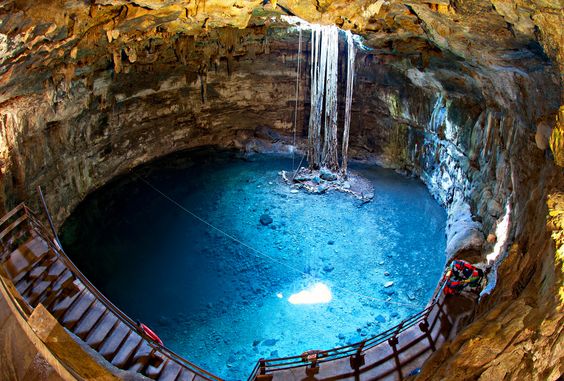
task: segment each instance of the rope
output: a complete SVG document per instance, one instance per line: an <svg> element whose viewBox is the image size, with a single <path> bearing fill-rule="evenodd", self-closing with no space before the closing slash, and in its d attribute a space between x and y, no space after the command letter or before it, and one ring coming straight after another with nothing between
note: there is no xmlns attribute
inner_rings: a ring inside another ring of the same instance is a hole
<svg viewBox="0 0 564 381"><path fill-rule="evenodd" d="M301 275L305 278L309 278L320 282L321 280L287 263L281 261L269 255L264 253L240 240L236 237L228 233L212 224L191 211L156 187L146 179L138 175L139 179L152 189L170 202L202 223L221 234L239 244L247 248L256 255L254 256L266 258ZM351 294L377 302L387 303L419 310L422 308L413 304L397 302L375 298L371 296L360 293L341 286L333 285L333 288L342 290Z"/></svg>
<svg viewBox="0 0 564 381"><path fill-rule="evenodd" d="M295 170L295 152L296 140L297 118L298 107L299 91L300 65L301 52L302 40L302 31L303 30L299 29L299 35L298 58L297 66L296 85L295 109L294 118L294 125L293 138L292 161L292 170Z"/></svg>

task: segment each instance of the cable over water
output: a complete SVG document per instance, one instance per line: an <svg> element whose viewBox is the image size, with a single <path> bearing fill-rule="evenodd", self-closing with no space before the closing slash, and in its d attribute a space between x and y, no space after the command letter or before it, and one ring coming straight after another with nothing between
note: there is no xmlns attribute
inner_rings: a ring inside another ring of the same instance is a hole
<svg viewBox="0 0 564 381"><path fill-rule="evenodd" d="M202 223L226 237L248 249L256 255L254 256L265 258L288 269L300 274L306 279L309 279L315 281L322 281L322 280L295 267L289 264L279 260L259 250L240 240L236 237L211 223L190 210L168 195L143 177L138 175L138 179L140 180L157 193L183 211ZM373 301L383 303L388 303L394 305L405 307L416 310L420 310L421 307L413 304L380 299L354 291L342 286L333 285L333 287L353 295Z"/></svg>

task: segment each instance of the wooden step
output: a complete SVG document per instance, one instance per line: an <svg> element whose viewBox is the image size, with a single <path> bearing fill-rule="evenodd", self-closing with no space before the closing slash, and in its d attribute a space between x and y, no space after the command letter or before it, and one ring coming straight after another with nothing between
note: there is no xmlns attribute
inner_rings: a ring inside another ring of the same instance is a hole
<svg viewBox="0 0 564 381"><path fill-rule="evenodd" d="M50 267L48 273L46 274L50 277L54 276L55 277L60 277L63 272L67 269L63 262L59 259L55 257L56 258L55 260Z"/></svg>
<svg viewBox="0 0 564 381"><path fill-rule="evenodd" d="M73 329L73 333L79 337L84 340L88 334L102 317L102 316L107 309L100 301L96 300L93 304L75 326Z"/></svg>
<svg viewBox="0 0 564 381"><path fill-rule="evenodd" d="M143 340L140 345L136 350L134 355L132 356L130 365L129 370L142 373L149 363L151 353L153 350L151 346L146 342L148 341Z"/></svg>
<svg viewBox="0 0 564 381"><path fill-rule="evenodd" d="M76 325L81 318L92 305L95 301L95 297L88 291L85 291L82 295L78 301L74 303L73 307L68 309L61 318L62 325L63 325L68 329L72 331L74 326Z"/></svg>
<svg viewBox="0 0 564 381"><path fill-rule="evenodd" d="M88 334L85 341L89 345L94 349L96 349L101 345L108 334L112 329L116 323L117 317L112 313L108 311L103 317L96 325L92 331Z"/></svg>
<svg viewBox="0 0 564 381"><path fill-rule="evenodd" d="M45 295L38 299L38 303L42 303L51 312L52 307L65 297L66 297L70 294L69 289L74 282L74 277L72 273L65 268L59 277L53 284L49 295Z"/></svg>
<svg viewBox="0 0 564 381"><path fill-rule="evenodd" d="M39 236L33 236L29 241L24 244L27 247L32 251L40 254L44 253L50 250L48 245L46 241L41 237Z"/></svg>
<svg viewBox="0 0 564 381"><path fill-rule="evenodd" d="M20 246L20 247L10 254L10 255L4 263L5 270L9 277L9 278L13 280L18 278L21 274L32 267L34 263L38 260L32 252L24 246Z"/></svg>
<svg viewBox="0 0 564 381"><path fill-rule="evenodd" d="M177 378L176 381L191 381L194 379L195 375L196 374L186 368L183 368Z"/></svg>
<svg viewBox="0 0 564 381"><path fill-rule="evenodd" d="M121 369L126 369L129 362L141 344L142 340L141 336L135 332L131 331L131 332L125 341L115 355L111 361L112 364Z"/></svg>
<svg viewBox="0 0 564 381"><path fill-rule="evenodd" d="M76 284L76 281L72 282L69 282L69 286L61 289L62 295L71 294L63 297L60 301L53 303L52 307L49 310L54 317L59 320L62 315L75 303L80 296L85 287L81 284ZM73 289L73 285L75 285L77 289Z"/></svg>
<svg viewBox="0 0 564 381"><path fill-rule="evenodd" d="M29 269L49 251L45 242L40 237L35 237L20 246L9 255L5 261L4 264L6 271L12 281L16 284L19 275Z"/></svg>
<svg viewBox="0 0 564 381"><path fill-rule="evenodd" d="M39 299L49 288L50 291L50 285L51 287L53 282L40 279L35 282L26 294L27 295L23 295L30 305L34 307L37 305L36 303Z"/></svg>
<svg viewBox="0 0 564 381"><path fill-rule="evenodd" d="M161 372L166 366L169 361L167 358L162 355L158 354L155 354L155 357L162 360L159 365L156 365L153 358L149 359L149 363L144 372L144 375L150 378L154 379L158 379L158 378L161 373Z"/></svg>
<svg viewBox="0 0 564 381"><path fill-rule="evenodd" d="M59 275L57 279L53 285L53 291L61 291L63 295L68 296L75 292L78 287L75 283L76 278L72 272L64 267L63 266L63 271ZM59 262L56 262L57 266L59 265Z"/></svg>
<svg viewBox="0 0 564 381"><path fill-rule="evenodd" d="M28 283L36 279L45 275L45 273L57 258L54 256L48 255L44 255L40 260L36 261L34 265L26 272L22 272L11 281L16 285L16 286L27 281Z"/></svg>
<svg viewBox="0 0 564 381"><path fill-rule="evenodd" d="M180 373L182 369L180 365L177 363L171 360L169 360L164 367L158 377L158 381L175 381L177 377Z"/></svg>
<svg viewBox="0 0 564 381"><path fill-rule="evenodd" d="M16 287L22 296L27 297L28 298L35 283L45 280L54 283L60 276L60 275L65 269L61 262L56 260L56 258L51 257L49 260L50 264L48 268L40 274L37 278L33 279L26 279L26 277L23 277Z"/></svg>
<svg viewBox="0 0 564 381"><path fill-rule="evenodd" d="M23 296L26 297L29 303L34 306L38 304L38 302L46 291L51 291L54 283L56 282L59 277L60 273L64 272L64 267L62 267L55 261L43 275L37 278L33 283L30 288L22 293Z"/></svg>
<svg viewBox="0 0 564 381"><path fill-rule="evenodd" d="M98 351L102 356L108 360L111 360L119 349L124 341L127 337L131 331L129 327L120 321L119 321L116 326L105 339L103 343L100 347Z"/></svg>

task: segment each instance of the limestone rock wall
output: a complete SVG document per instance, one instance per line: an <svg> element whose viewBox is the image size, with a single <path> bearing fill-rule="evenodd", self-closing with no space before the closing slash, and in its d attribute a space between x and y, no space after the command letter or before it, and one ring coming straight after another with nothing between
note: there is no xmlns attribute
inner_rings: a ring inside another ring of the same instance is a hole
<svg viewBox="0 0 564 381"><path fill-rule="evenodd" d="M413 68L404 68L395 62L395 75L391 76L381 71L361 85L368 94L380 75L381 85L376 97L365 98L361 102L366 110L379 110L375 116L369 111L361 111L363 127L359 135L366 141L378 142L371 148L384 164L413 171L421 177L449 212L447 254L477 262L490 259L494 264L489 277L490 284L481 299L472 323L428 362L419 378L426 379L521 379L556 380L562 373L561 363L564 355L562 344L563 298L559 296L562 283L562 259L558 249L561 245L557 217L562 215L563 208L558 201L564 185L564 172L558 164L558 150L548 150L550 134L541 132L545 123L560 126L555 116L560 100L560 91L552 68L547 64L544 78L537 72L518 71L490 73L486 70L466 76L457 65L449 64L447 77L437 78L437 71L431 76ZM548 228L555 231L552 241L545 226L547 215L553 216ZM457 91L452 86L452 80L460 86ZM409 79L402 81L397 78L402 75ZM462 80L453 80L456 73Z"/></svg>
<svg viewBox="0 0 564 381"><path fill-rule="evenodd" d="M1 126L3 133L3 205L8 208L23 200L35 200L35 187L40 184L44 187L57 221L61 222L84 196L117 175L137 165L172 152L200 145L213 144L252 150L251 141L262 142L261 150L285 150L279 134L288 134L292 127L294 109L295 67L284 62L292 56L284 42L266 43L266 31L244 34L245 42L236 41L242 49L223 54L222 38L230 33L237 35L236 31L219 31L200 47L189 51L190 57L178 58L178 45L195 43L190 37L174 43L148 42L152 57L138 56L134 63L122 61L119 74L108 57L105 62L94 62L75 71L72 78L56 82L52 79L44 81L38 92L13 96L2 104ZM264 50L275 49L275 55Z"/></svg>

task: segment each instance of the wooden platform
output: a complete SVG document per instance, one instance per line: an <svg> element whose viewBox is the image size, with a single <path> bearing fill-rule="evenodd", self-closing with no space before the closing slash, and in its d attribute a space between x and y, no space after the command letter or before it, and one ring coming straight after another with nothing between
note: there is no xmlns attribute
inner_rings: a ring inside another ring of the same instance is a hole
<svg viewBox="0 0 564 381"><path fill-rule="evenodd" d="M415 324L400 332L396 335L392 334L367 349L359 351L364 364L356 367L351 359L353 355L326 361L321 357L316 365L318 370L312 371L312 361L306 361L290 369L284 369L284 365L277 366L269 365L269 360L265 361L264 375L261 376L260 361L250 380L271 380L275 381L310 380L402 380L417 371L431 354L447 340L452 328L452 322L448 316L441 296L430 309L429 314L417 320ZM282 362L274 360L278 365Z"/></svg>
<svg viewBox="0 0 564 381"><path fill-rule="evenodd" d="M64 327L89 346L115 367L137 373L152 379L165 381L214 380L221 379L208 373L153 342L140 331L132 320L128 318L99 293L74 266L48 235L46 231L24 206L0 222L2 250L0 258L1 272L11 283L24 309L31 312L40 304Z"/></svg>

